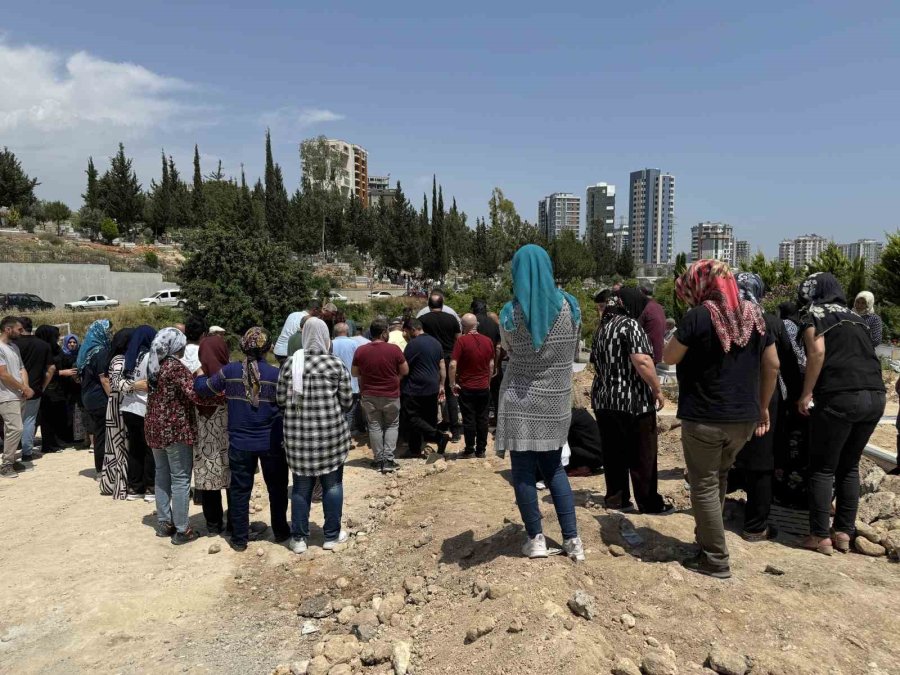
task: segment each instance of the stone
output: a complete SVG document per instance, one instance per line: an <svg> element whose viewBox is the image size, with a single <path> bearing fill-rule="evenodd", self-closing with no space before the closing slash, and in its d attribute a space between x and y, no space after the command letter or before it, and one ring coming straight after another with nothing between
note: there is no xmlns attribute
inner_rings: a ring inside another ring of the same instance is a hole
<svg viewBox="0 0 900 675"><path fill-rule="evenodd" d="M356 616L357 612L353 605L342 608L337 616L337 619L340 624L345 625L352 623Z"/></svg>
<svg viewBox="0 0 900 675"><path fill-rule="evenodd" d="M378 626L362 625L355 625L352 630L354 635L362 642L370 642L377 637L379 630Z"/></svg>
<svg viewBox="0 0 900 675"><path fill-rule="evenodd" d="M259 557L263 557L265 554L265 550L261 548L257 548L256 552L256 556Z"/></svg>
<svg viewBox="0 0 900 675"><path fill-rule="evenodd" d="M874 466L863 476L860 482L860 494L863 495L877 492L882 483L885 478L886 474L880 467Z"/></svg>
<svg viewBox="0 0 900 675"><path fill-rule="evenodd" d="M419 536L416 540L413 545L416 548L420 548L425 546L429 544L432 540L432 536L430 532L425 532Z"/></svg>
<svg viewBox="0 0 900 675"><path fill-rule="evenodd" d="M780 576L785 574L785 570L779 566L771 564L767 564L764 572L771 575Z"/></svg>
<svg viewBox="0 0 900 675"><path fill-rule="evenodd" d="M886 475L880 485L879 491L892 493L896 495L900 496L900 476L896 475Z"/></svg>
<svg viewBox="0 0 900 675"><path fill-rule="evenodd" d="M882 526L889 532L895 530L900 529L900 517L895 517L895 518L883 520L878 524Z"/></svg>
<svg viewBox="0 0 900 675"><path fill-rule="evenodd" d="M656 638L652 637L647 637L645 640L645 644L650 647L657 648L661 646L659 642Z"/></svg>
<svg viewBox="0 0 900 675"><path fill-rule="evenodd" d="M642 657L641 670L644 675L677 675L677 668L674 658L666 652L661 650L654 650L648 652Z"/></svg>
<svg viewBox="0 0 900 675"><path fill-rule="evenodd" d="M855 525L858 537L863 537L873 543L879 544L886 533L880 528L858 520Z"/></svg>
<svg viewBox="0 0 900 675"><path fill-rule="evenodd" d="M513 590L511 585L506 584L491 584L489 588L488 587L487 597L492 600L496 600L504 597L510 594Z"/></svg>
<svg viewBox="0 0 900 675"><path fill-rule="evenodd" d="M883 492L885 491L865 495L860 500L857 518L865 523L871 523L879 519L886 519L894 517L898 515L897 495L891 492Z"/></svg>
<svg viewBox="0 0 900 675"><path fill-rule="evenodd" d="M621 624L627 629L635 628L636 622L635 617L627 613L621 614L620 620Z"/></svg>
<svg viewBox="0 0 900 675"><path fill-rule="evenodd" d="M349 580L345 577L339 577L335 582L335 587L342 590L347 588L350 584Z"/></svg>
<svg viewBox="0 0 900 675"><path fill-rule="evenodd" d="M408 642L400 641L393 646L391 661L395 675L406 675L408 671L411 658L411 646Z"/></svg>
<svg viewBox="0 0 900 675"><path fill-rule="evenodd" d="M271 671L271 675L290 675L290 666L286 664L279 664Z"/></svg>
<svg viewBox="0 0 900 675"><path fill-rule="evenodd" d="M407 603L420 606L427 603L427 599L424 592L418 592L409 594L406 599Z"/></svg>
<svg viewBox="0 0 900 675"><path fill-rule="evenodd" d="M418 593L425 588L426 582L424 578L420 576L411 576L404 579L404 588L408 594Z"/></svg>
<svg viewBox="0 0 900 675"><path fill-rule="evenodd" d="M880 544L874 543L863 537L857 537L854 541L854 545L857 551L867 556L876 557L884 556L886 553L886 548Z"/></svg>
<svg viewBox="0 0 900 675"><path fill-rule="evenodd" d="M597 610L595 598L583 590L579 589L575 593L573 597L568 602L568 606L571 611L578 616L590 621L596 616Z"/></svg>
<svg viewBox="0 0 900 675"><path fill-rule="evenodd" d="M346 663L342 663L334 666L328 671L328 675L352 675L352 669L350 665Z"/></svg>
<svg viewBox="0 0 900 675"><path fill-rule="evenodd" d="M347 663L353 658L359 654L360 648L357 638L353 635L347 635L329 640L326 644L324 654L331 664Z"/></svg>
<svg viewBox="0 0 900 675"><path fill-rule="evenodd" d="M383 599L377 612L378 620L384 624L390 623L390 618L402 610L406 603L405 596L396 593L389 595Z"/></svg>
<svg viewBox="0 0 900 675"><path fill-rule="evenodd" d="M575 622L570 618L568 618L564 620L563 625L566 630L570 631L574 630L575 626Z"/></svg>
<svg viewBox="0 0 900 675"><path fill-rule="evenodd" d="M208 554L215 554L220 552L221 550L221 544L217 542L211 544L208 549Z"/></svg>
<svg viewBox="0 0 900 675"><path fill-rule="evenodd" d="M466 633L465 643L470 644L476 641L481 637L493 631L496 625L494 617L487 615L481 615L475 619L474 623L470 625Z"/></svg>
<svg viewBox="0 0 900 675"><path fill-rule="evenodd" d="M363 625L378 626L379 620L376 612L371 609L364 609L359 611L358 611L354 618L354 625Z"/></svg>
<svg viewBox="0 0 900 675"><path fill-rule="evenodd" d="M345 608L354 605L353 600L341 598L339 599L332 600L332 607L334 613L338 613Z"/></svg>
<svg viewBox="0 0 900 675"><path fill-rule="evenodd" d="M623 557L628 555L624 548L619 545L614 544L609 546L609 550L610 554L614 557Z"/></svg>
<svg viewBox="0 0 900 675"><path fill-rule="evenodd" d="M391 645L385 642L378 642L364 646L360 654L360 658L363 664L367 666L372 666L381 664L390 661L392 657L393 649Z"/></svg>
<svg viewBox="0 0 900 675"><path fill-rule="evenodd" d="M323 618L331 615L333 611L330 599L325 595L320 594L303 600L298 607L298 615L309 618Z"/></svg>
<svg viewBox="0 0 900 675"><path fill-rule="evenodd" d="M308 619L303 625L301 631L301 635L307 635L319 632L320 628L314 621Z"/></svg>
<svg viewBox="0 0 900 675"><path fill-rule="evenodd" d="M626 657L619 657L610 671L612 675L641 675L641 671L633 661Z"/></svg>
<svg viewBox="0 0 900 675"><path fill-rule="evenodd" d="M714 643L709 651L706 664L711 670L722 675L745 675L748 669L748 664L745 656L718 643Z"/></svg>
<svg viewBox="0 0 900 675"><path fill-rule="evenodd" d="M563 615L565 613L562 607L557 604L549 600L544 602L542 608L545 618L550 619L554 618L554 617Z"/></svg>
<svg viewBox="0 0 900 675"><path fill-rule="evenodd" d="M520 619L516 618L511 621L507 630L510 633L516 634L524 631L525 627L524 622Z"/></svg>
<svg viewBox="0 0 900 675"><path fill-rule="evenodd" d="M308 669L310 663L309 659L292 663L290 669L291 675L307 675Z"/></svg>
<svg viewBox="0 0 900 675"><path fill-rule="evenodd" d="M881 543L885 548L888 555L894 560L900 560L900 528L890 531L886 534Z"/></svg>
<svg viewBox="0 0 900 675"><path fill-rule="evenodd" d="M331 666L328 661L322 654L313 658L308 665L307 675L327 675Z"/></svg>

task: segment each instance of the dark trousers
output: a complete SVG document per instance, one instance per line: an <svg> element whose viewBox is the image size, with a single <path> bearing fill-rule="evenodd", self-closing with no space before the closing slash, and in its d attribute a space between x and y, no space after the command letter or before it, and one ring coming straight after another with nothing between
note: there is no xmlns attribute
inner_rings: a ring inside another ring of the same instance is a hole
<svg viewBox="0 0 900 675"><path fill-rule="evenodd" d="M859 463L862 452L884 412L886 399L884 391L859 391L836 394L820 398L813 409L810 427L810 459L809 504L810 533L822 539L829 536L829 518L832 494L836 494L836 506L833 527L836 531L854 535L859 499Z"/></svg>
<svg viewBox="0 0 900 675"><path fill-rule="evenodd" d="M759 471L744 469L743 474L744 488L747 495L745 510L743 530L747 533L756 534L763 533L767 529L773 494L773 484L774 470Z"/></svg>
<svg viewBox="0 0 900 675"><path fill-rule="evenodd" d="M128 438L127 487L129 492L136 494L142 494L153 491L155 476L155 462L152 452L146 444L145 435L144 417L131 412L123 412L122 416Z"/></svg>
<svg viewBox="0 0 900 675"><path fill-rule="evenodd" d="M101 408L86 410L90 421L90 431L93 435L94 445L94 457L95 469L98 475L102 472L103 462L105 453L106 437L106 407Z"/></svg>
<svg viewBox="0 0 900 675"><path fill-rule="evenodd" d="M49 452L60 448L71 436L67 431L67 405L65 400L53 400L44 395L41 399L39 418L42 440L41 452Z"/></svg>
<svg viewBox="0 0 900 675"><path fill-rule="evenodd" d="M201 500L202 510L208 527L217 527L226 529L222 498L222 490L199 490ZM226 499L228 500L229 512L231 508L229 493L226 489Z"/></svg>
<svg viewBox="0 0 900 675"><path fill-rule="evenodd" d="M657 513L666 506L658 490L657 459L657 421L655 411L637 416L620 411L598 410L596 414L604 451L605 473L607 489L606 499L610 507L627 507L632 497L629 482L630 475L635 500L640 511L647 513Z"/></svg>
<svg viewBox="0 0 900 675"><path fill-rule="evenodd" d="M439 432L437 428L438 394L432 395L418 396L406 395L402 396L401 401L402 410L405 410L409 430L408 435L409 453L416 456L422 452L423 442L436 442L439 438Z"/></svg>
<svg viewBox="0 0 900 675"><path fill-rule="evenodd" d="M444 426L450 430L455 436L461 431L460 417L459 412L459 403L451 388L448 376L445 381L445 401L442 405L442 416ZM451 358L449 356L444 358L446 372L449 374Z"/></svg>
<svg viewBox="0 0 900 675"><path fill-rule="evenodd" d="M286 538L291 533L287 520L288 496L288 478L289 472L283 449L279 448L265 452L251 452L229 447L229 460L231 471L231 483L228 489L229 519L233 529L232 542L239 544L246 544L249 537L249 504L252 492L255 473L258 463L261 467L269 498L271 525L276 539Z"/></svg>
<svg viewBox="0 0 900 675"><path fill-rule="evenodd" d="M459 404L462 416L465 440L465 451L470 452L474 451L479 454L485 454L487 445L488 425L491 392L489 388L481 390L460 389Z"/></svg>

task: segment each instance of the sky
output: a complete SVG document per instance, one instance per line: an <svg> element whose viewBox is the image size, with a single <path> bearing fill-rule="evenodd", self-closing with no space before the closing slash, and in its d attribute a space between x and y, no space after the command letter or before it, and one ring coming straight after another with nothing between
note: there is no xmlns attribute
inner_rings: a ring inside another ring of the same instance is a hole
<svg viewBox="0 0 900 675"><path fill-rule="evenodd" d="M238 176L243 162L251 184L263 172L265 128L271 128L275 158L282 166L289 192L300 182L299 141L320 134L344 139L367 148L370 174L391 174L417 206L436 173L448 203L453 195L471 223L486 213L491 190L498 185L526 219L535 223L538 199L553 192L572 192L584 199L585 187L600 181L617 185L617 216L626 215L629 172L651 166L676 175L676 250L689 250L690 226L706 220L730 222L737 236L773 257L782 238L815 231L841 243L900 229L897 207L900 98L900 2L645 2L641 3L381 2L258 2L32 2L0 13L0 143L17 153L27 172L41 180L38 196L80 206L89 154L103 170L121 139L145 187L159 175L160 151L172 154L183 176L190 178L194 142L199 145L204 172L212 171L220 158L227 173Z"/></svg>

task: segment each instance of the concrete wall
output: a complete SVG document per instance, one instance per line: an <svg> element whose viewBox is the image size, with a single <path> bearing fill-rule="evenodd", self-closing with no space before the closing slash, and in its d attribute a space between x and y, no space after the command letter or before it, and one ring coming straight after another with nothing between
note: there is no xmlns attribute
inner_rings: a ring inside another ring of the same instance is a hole
<svg viewBox="0 0 900 675"><path fill-rule="evenodd" d="M107 265L46 263L0 263L0 293L15 292L33 293L61 308L64 304L92 294L103 294L118 300L122 305L131 304L162 289L177 288L177 284L163 281L160 273L112 272Z"/></svg>

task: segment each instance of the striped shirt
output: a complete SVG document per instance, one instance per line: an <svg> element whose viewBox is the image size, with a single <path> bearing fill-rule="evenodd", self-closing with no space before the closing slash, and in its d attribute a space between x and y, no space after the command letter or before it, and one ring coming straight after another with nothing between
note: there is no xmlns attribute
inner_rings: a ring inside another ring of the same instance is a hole
<svg viewBox="0 0 900 675"><path fill-rule="evenodd" d="M596 370L591 393L592 407L596 410L611 410L640 415L654 410L654 400L650 388L640 376L631 361L631 355L641 354L653 357L654 352L647 334L637 321L622 315L614 315L599 326L593 343L590 359Z"/></svg>

